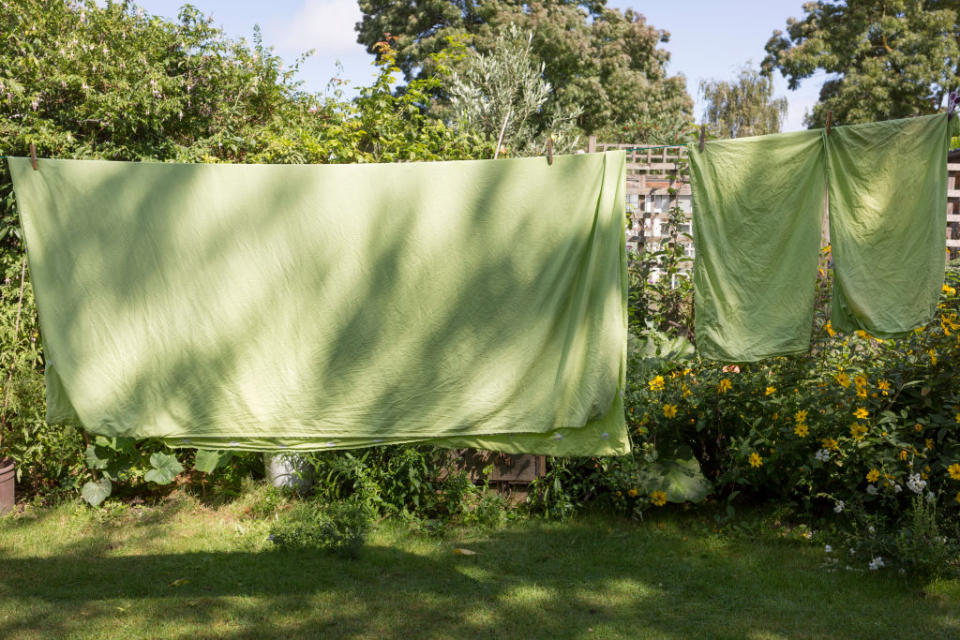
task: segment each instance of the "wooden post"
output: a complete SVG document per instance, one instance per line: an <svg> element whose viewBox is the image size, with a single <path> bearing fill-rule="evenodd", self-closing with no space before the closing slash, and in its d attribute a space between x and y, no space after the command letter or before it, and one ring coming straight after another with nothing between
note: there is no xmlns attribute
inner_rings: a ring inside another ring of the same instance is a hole
<svg viewBox="0 0 960 640"><path fill-rule="evenodd" d="M592 135L588 137L587 144L587 153L594 153L596 150L596 136Z"/></svg>

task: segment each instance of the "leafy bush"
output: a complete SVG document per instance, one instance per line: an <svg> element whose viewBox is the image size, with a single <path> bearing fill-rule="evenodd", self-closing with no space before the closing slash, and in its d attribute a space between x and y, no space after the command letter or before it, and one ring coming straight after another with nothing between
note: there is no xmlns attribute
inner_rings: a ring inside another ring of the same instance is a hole
<svg viewBox="0 0 960 640"><path fill-rule="evenodd" d="M443 534L453 525L469 525L495 529L509 517L508 505L502 497L491 491L483 480L490 471L485 469L475 479L464 469L458 469L456 452L429 446L385 446L371 448L356 452L318 452L305 455L306 459L313 468L315 481L314 498L326 502L354 500L363 504L374 514L399 517L430 533Z"/></svg>
<svg viewBox="0 0 960 640"><path fill-rule="evenodd" d="M319 504L315 502L299 502L289 511L278 517L270 529L270 539L278 548L312 548L350 556L354 556L363 545L372 524L372 516L368 506L357 500L350 500L326 504Z"/></svg>

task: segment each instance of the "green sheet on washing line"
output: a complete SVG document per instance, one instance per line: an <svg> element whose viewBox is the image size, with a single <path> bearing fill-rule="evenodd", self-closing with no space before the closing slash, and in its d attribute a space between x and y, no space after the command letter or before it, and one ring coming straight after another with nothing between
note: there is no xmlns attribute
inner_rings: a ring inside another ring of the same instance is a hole
<svg viewBox="0 0 960 640"><path fill-rule="evenodd" d="M839 331L864 330L878 337L894 337L932 321L944 281L946 234L947 135L948 125L946 114L831 128L831 135L824 135L829 176L830 235L835 278L831 312L831 324Z"/></svg>
<svg viewBox="0 0 960 640"><path fill-rule="evenodd" d="M694 144L689 147L694 215L693 226L696 251L694 270L696 343L699 353L706 358L730 361L754 361L773 356L807 351L812 330L819 245L825 197L823 144L818 130L706 142L702 152Z"/></svg>
<svg viewBox="0 0 960 640"><path fill-rule="evenodd" d="M556 455L613 455L629 451L623 412L626 344L626 289L623 152L556 157L551 167L544 158L376 165L202 165L56 160L9 159L26 240L44 341L49 422L77 421L90 432L107 436L158 437L175 446L246 450L333 449L413 442Z"/></svg>

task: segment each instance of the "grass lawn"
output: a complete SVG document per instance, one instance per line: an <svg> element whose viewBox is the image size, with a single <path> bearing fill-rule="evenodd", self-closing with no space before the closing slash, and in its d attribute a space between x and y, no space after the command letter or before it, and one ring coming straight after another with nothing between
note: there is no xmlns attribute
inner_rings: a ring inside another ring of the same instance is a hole
<svg viewBox="0 0 960 640"><path fill-rule="evenodd" d="M533 521L515 523L493 533L465 529L442 540L408 533L399 523L382 522L356 560L308 552L273 551L266 537L268 522L248 514L258 495L255 491L228 505L213 508L181 494L156 507L117 507L95 510L76 503L0 519L0 638L550 638L722 638L753 639L806 638L960 638L960 580L939 581L923 587L909 586L891 572L825 571L822 545L778 538L771 532L751 536L718 534L694 517L676 514L643 523L587 515L568 523ZM476 556L456 554L454 548L475 550Z"/></svg>

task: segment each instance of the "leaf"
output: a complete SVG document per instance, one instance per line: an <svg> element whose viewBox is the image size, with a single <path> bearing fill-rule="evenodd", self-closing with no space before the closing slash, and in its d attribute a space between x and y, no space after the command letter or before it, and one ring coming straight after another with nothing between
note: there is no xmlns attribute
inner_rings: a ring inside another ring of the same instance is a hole
<svg viewBox="0 0 960 640"><path fill-rule="evenodd" d="M189 583L191 580L184 578L179 578L169 583L168 586L174 587L178 587Z"/></svg>
<svg viewBox="0 0 960 640"><path fill-rule="evenodd" d="M702 473L699 464L695 458L685 460L665 460L661 461L663 472L663 482L662 486L667 495L667 499L671 502L700 502L711 492L712 486Z"/></svg>
<svg viewBox="0 0 960 640"><path fill-rule="evenodd" d="M81 496L86 502L95 507L100 505L112 493L112 484L110 480L104 477L97 482L89 481L85 483L81 490Z"/></svg>
<svg viewBox="0 0 960 640"><path fill-rule="evenodd" d="M173 481L176 476L184 470L182 466L174 455L157 452L151 455L150 460L151 468L144 476L145 480L159 484L168 484Z"/></svg>
<svg viewBox="0 0 960 640"><path fill-rule="evenodd" d="M109 463L109 452L93 444L89 444L86 449L86 463L89 468L100 470L105 469Z"/></svg>
<svg viewBox="0 0 960 640"><path fill-rule="evenodd" d="M198 471L205 473L211 473L219 466L226 462L232 456L231 452L226 452L206 450L197 450L194 468Z"/></svg>
<svg viewBox="0 0 960 640"><path fill-rule="evenodd" d="M477 552L464 548L454 548L454 554L458 555L469 556L473 556L477 555Z"/></svg>

